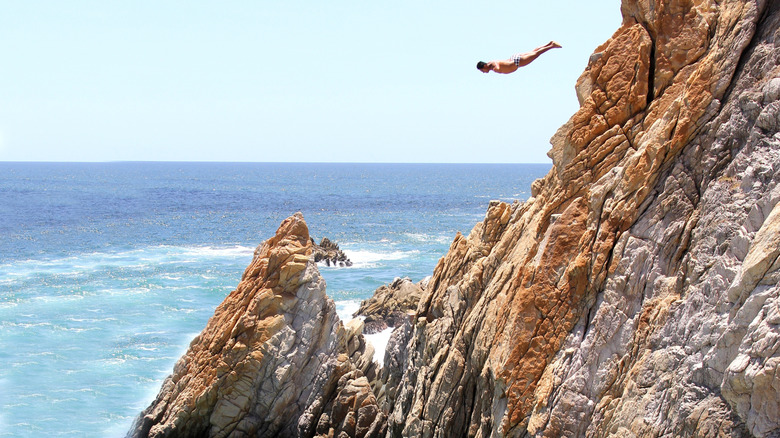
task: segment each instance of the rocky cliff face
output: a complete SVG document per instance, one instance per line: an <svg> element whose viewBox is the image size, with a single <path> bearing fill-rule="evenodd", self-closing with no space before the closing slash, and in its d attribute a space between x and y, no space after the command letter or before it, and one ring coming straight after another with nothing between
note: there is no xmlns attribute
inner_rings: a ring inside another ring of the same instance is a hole
<svg viewBox="0 0 780 438"><path fill-rule="evenodd" d="M780 139L778 132L780 69L780 3L763 1L623 0L624 25L595 53L576 86L582 107L552 138L553 171L533 185L533 197L522 205L492 204L485 219L468 237L458 236L437 268L418 309L417 323L410 334L404 374L389 416L389 436L780 436L780 244Z"/></svg>
<svg viewBox="0 0 780 438"><path fill-rule="evenodd" d="M378 408L369 380L375 379L376 369L371 360L373 350L362 337L360 324L345 327L338 319L333 301L325 295L325 284L311 256L312 244L302 215L297 214L283 222L276 234L257 249L237 288L220 305L202 333L192 341L188 351L175 365L173 374L166 379L156 400L139 416L128 436L137 437L209 436L214 437L285 436L331 436L343 433L349 436L379 436L384 427L384 415Z"/></svg>
<svg viewBox="0 0 780 438"><path fill-rule="evenodd" d="M301 217L292 217L258 252L236 291L225 300L134 427L133 436L331 436L446 437L463 436L780 437L780 59L780 1L756 0L622 0L623 24L610 40L597 49L575 87L582 107L552 138L553 170L533 185L533 197L523 204L491 202L485 218L468 236L458 235L425 288L413 318L394 331L378 382L357 325L345 328L338 319L310 256L310 241Z"/></svg>

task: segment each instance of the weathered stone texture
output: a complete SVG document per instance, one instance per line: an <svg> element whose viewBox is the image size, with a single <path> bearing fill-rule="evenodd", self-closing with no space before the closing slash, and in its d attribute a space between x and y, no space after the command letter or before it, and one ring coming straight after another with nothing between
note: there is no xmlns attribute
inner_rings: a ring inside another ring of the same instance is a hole
<svg viewBox="0 0 780 438"><path fill-rule="evenodd" d="M353 316L365 318L365 328L364 333L369 334L376 333L405 323L415 312L427 281L423 280L419 283L414 283L408 278L397 278L389 284L381 286L375 290L372 297L362 302L359 309Z"/></svg>
<svg viewBox="0 0 780 438"><path fill-rule="evenodd" d="M369 359L373 351L362 336L363 322L341 325L310 255L310 238L301 217L291 217L259 251L236 290L225 301L164 384L157 400L140 417L132 436L196 436L581 437L780 437L780 66L780 2L763 0L622 0L623 24L594 54L576 86L581 107L552 139L553 170L532 185L532 197L524 203L491 202L484 219L466 236L458 234L422 292L416 308L393 333L381 372Z"/></svg>
<svg viewBox="0 0 780 438"><path fill-rule="evenodd" d="M370 360L374 352L361 336L362 326L343 326L336 315L334 302L325 295L325 284L311 257L311 245L307 226L299 213L283 222L276 234L257 249L237 288L220 305L202 333L193 340L188 351L176 364L173 374L166 379L156 400L139 417L129 435L133 437L189 437L312 436L319 434L354 437L379 436L385 416L378 408L366 378L376 376L376 365Z"/></svg>
<svg viewBox="0 0 780 438"><path fill-rule="evenodd" d="M352 263L345 253L339 248L338 244L325 237L321 241L319 245L317 245L312 237L312 254L314 262L323 262L327 266L337 266L348 267L352 266Z"/></svg>
<svg viewBox="0 0 780 438"><path fill-rule="evenodd" d="M597 49L576 86L581 108L552 138L553 171L533 185L532 198L522 205L493 204L469 237L457 236L447 256L439 263L417 310L418 319L410 336L404 374L388 418L388 436L780 436L780 334L779 243L780 151L778 96L780 89L780 4L763 1L623 0L624 23L610 40Z"/></svg>

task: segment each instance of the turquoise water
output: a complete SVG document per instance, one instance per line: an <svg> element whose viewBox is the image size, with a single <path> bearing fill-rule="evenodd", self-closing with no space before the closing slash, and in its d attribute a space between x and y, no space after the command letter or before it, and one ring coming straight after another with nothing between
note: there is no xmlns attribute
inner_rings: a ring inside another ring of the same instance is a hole
<svg viewBox="0 0 780 438"><path fill-rule="evenodd" d="M315 239L335 239L355 264L350 268L319 267L341 316L347 317L377 287L403 275L417 281L429 275L458 230L466 234L483 217L490 199L527 199L532 181L548 172L549 165L274 164L218 163L0 163L0 416L0 436L25 437L52 436L92 437L123 436L135 416L150 403L173 365L227 294L235 287L256 246L272 235L283 219L301 210Z"/></svg>

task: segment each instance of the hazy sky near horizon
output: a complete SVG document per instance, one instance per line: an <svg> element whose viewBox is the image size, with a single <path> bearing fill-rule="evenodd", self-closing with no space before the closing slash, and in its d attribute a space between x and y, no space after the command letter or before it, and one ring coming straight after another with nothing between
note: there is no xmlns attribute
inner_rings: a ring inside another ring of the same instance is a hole
<svg viewBox="0 0 780 438"><path fill-rule="evenodd" d="M333 0L326 2L291 0L282 2L250 1L69 0L1 1L0 52L4 67L0 89L0 161L127 161L400 162L548 162L549 138L578 108L574 85L595 48L610 37L621 23L620 0L585 2L580 0L520 1L411 1L376 2ZM475 69L476 62L507 58L515 53L527 51L554 39L564 45L511 75L484 74Z"/></svg>

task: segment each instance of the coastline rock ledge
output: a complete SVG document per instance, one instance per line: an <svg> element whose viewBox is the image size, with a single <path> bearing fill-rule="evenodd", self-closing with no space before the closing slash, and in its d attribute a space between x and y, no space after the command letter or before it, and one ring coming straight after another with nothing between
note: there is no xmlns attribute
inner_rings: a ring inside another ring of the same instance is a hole
<svg viewBox="0 0 780 438"><path fill-rule="evenodd" d="M594 53L575 87L581 107L551 139L552 171L532 185L532 197L523 203L490 202L485 218L466 236L458 234L425 287L412 318L396 328L386 349L385 368L378 373L366 359L360 324L345 327L339 322L310 255L308 235L300 215L286 220L277 235L260 248L236 290L229 295L167 379L156 401L139 418L130 436L295 436L478 437L780 437L780 0L622 0L623 25Z"/></svg>

